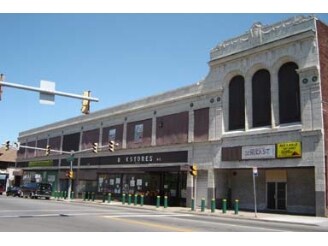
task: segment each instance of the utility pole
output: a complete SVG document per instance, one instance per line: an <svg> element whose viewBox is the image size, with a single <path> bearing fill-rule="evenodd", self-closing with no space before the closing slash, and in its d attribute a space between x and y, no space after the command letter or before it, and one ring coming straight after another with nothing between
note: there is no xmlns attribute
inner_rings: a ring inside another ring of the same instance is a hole
<svg viewBox="0 0 328 246"><path fill-rule="evenodd" d="M258 176L258 172L257 167L253 167L253 173L252 171L253 181L253 185L254 201L254 209L255 217L257 217L257 206L256 191L256 177Z"/></svg>

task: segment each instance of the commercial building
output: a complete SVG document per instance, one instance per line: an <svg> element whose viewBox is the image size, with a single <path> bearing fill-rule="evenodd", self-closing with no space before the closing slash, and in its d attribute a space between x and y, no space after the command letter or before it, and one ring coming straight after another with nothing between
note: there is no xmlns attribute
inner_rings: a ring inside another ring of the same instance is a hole
<svg viewBox="0 0 328 246"><path fill-rule="evenodd" d="M241 209L254 209L253 188L253 170L257 169L256 188L258 210L262 210L321 215L327 216L327 161L328 144L326 136L328 132L328 27L313 16L297 16L271 25L254 24L245 34L226 41L213 48L210 53L209 73L205 79L193 85L143 99L23 132L18 135L21 144L42 148L50 145L53 150L76 151L92 148L94 142L106 146L111 139L118 143L114 153L105 148L97 153L85 152L75 155L73 166L75 172L74 189L77 195L84 191L109 192L118 198L123 194L144 194L146 202L153 203L156 195L168 195L170 205L190 206L192 196L196 195L196 205L200 204L201 198L205 198L208 204L213 197L219 207L223 198L227 199L230 206L237 198ZM65 173L69 166L68 156L52 153L47 157L43 151L19 149L16 167L24 169L23 181L34 179L52 182L57 189L66 189L68 182ZM194 181L188 170L191 164L197 164L198 174Z"/></svg>

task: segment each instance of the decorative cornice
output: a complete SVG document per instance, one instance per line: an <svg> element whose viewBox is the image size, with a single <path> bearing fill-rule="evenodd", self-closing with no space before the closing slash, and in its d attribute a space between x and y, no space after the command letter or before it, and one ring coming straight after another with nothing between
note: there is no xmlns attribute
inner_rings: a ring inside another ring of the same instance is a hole
<svg viewBox="0 0 328 246"><path fill-rule="evenodd" d="M245 34L232 39L227 40L213 48L210 53L210 57L211 61L221 58L243 51L262 45L268 43L294 35L300 33L311 30L315 30L315 17L311 16L295 16L295 17L276 23L272 25L263 25L259 22L253 24L249 31L248 30Z"/></svg>

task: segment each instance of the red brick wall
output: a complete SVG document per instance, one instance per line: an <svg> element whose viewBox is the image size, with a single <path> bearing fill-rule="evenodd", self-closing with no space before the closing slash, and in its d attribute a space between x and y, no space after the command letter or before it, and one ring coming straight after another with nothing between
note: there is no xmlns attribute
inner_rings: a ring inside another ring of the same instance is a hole
<svg viewBox="0 0 328 246"><path fill-rule="evenodd" d="M147 147L151 145L152 124L152 119L146 119L146 120L135 122L131 122L127 124L127 148L132 148ZM135 126L138 125L143 125L143 132L141 138L137 140L135 140Z"/></svg>
<svg viewBox="0 0 328 246"><path fill-rule="evenodd" d="M182 113L178 113L159 117L157 117L156 122L156 142L157 146L162 145L179 144L188 142L188 128L189 116L189 112L180 112Z"/></svg>
<svg viewBox="0 0 328 246"><path fill-rule="evenodd" d="M323 106L324 131L324 135L325 139L324 138L325 146L325 154L327 157L328 153L328 98L328 26L327 26L323 23L319 21L317 21L318 42L319 48L320 69L322 94L322 100L324 101ZM328 191L327 162L326 165L326 205L328 205ZM327 160L327 158L324 159Z"/></svg>
<svg viewBox="0 0 328 246"><path fill-rule="evenodd" d="M92 148L93 144L94 143L98 143L99 146L99 138L100 130L98 129L93 129L95 130L84 131L82 135L82 139L81 148L82 150Z"/></svg>
<svg viewBox="0 0 328 246"><path fill-rule="evenodd" d="M108 145L109 137L109 131L112 129L116 129L116 131L115 142L119 145L114 147L116 148L114 149L120 149L122 148L123 132L123 124L119 124L121 125L117 125L104 128L103 129L102 141L102 145Z"/></svg>
<svg viewBox="0 0 328 246"><path fill-rule="evenodd" d="M209 131L209 108L202 108L204 109L199 109L194 111L194 140L195 142L208 141Z"/></svg>

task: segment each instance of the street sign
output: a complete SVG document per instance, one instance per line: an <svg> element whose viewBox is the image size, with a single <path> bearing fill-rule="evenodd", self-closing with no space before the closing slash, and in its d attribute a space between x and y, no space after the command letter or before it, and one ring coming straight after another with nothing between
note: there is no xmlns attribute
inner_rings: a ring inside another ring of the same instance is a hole
<svg viewBox="0 0 328 246"><path fill-rule="evenodd" d="M55 103L55 94L54 96L55 88L55 83L53 82L42 80L40 82L40 98L39 100L41 104L52 105L56 104ZM50 93L47 93L48 92Z"/></svg>
<svg viewBox="0 0 328 246"><path fill-rule="evenodd" d="M74 161L75 157L74 159L74 156L69 156L66 160L69 162Z"/></svg>
<svg viewBox="0 0 328 246"><path fill-rule="evenodd" d="M254 176L258 176L258 171L257 167L253 167L253 174Z"/></svg>

